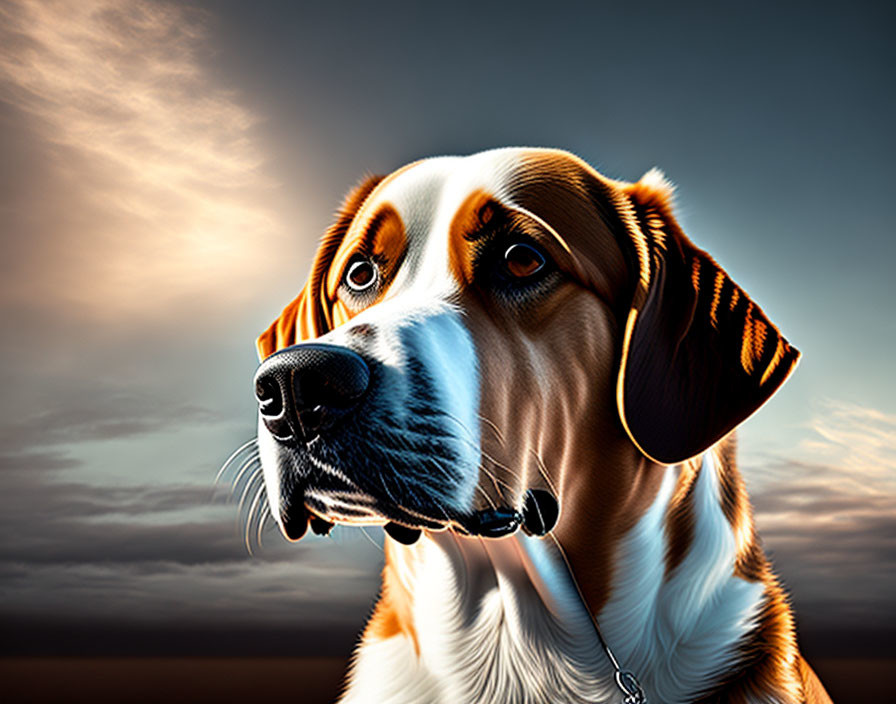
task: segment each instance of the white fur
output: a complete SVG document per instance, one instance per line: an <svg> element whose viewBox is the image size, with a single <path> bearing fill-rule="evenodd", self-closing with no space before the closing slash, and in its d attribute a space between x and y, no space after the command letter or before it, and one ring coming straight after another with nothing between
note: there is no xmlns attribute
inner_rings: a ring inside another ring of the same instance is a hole
<svg viewBox="0 0 896 704"><path fill-rule="evenodd" d="M519 535L498 541L460 540L448 533L429 534L414 547L402 549L408 557L414 555L423 560L419 570L399 560L398 569L405 586L414 594L413 615L421 651L418 658L409 639L399 635L382 642L368 642L361 646L344 704L369 704L392 701L408 704L453 704L460 702L491 704L541 704L545 702L584 703L613 696L616 692L608 662L600 650L591 621L564 572L553 570L557 558L548 539L529 538Z"/></svg>
<svg viewBox="0 0 896 704"><path fill-rule="evenodd" d="M351 674L351 684L339 704L408 704L413 702L436 704L441 701L439 684L416 655L413 644L409 639L396 636L383 641L368 643L363 647L363 656L355 658Z"/></svg>
<svg viewBox="0 0 896 704"><path fill-rule="evenodd" d="M496 541L461 540L447 534L430 534L416 546L398 551L420 561L422 568L398 560L396 566L414 600L413 615L421 650L418 658L409 640L401 636L362 644L346 701L354 704L392 701L413 704L549 702L619 702L622 698L611 678L612 670L560 558L547 540L518 536ZM665 516L680 467L669 467L655 502L625 537L618 550L611 598L598 616L603 634L622 667L636 673L650 701L671 704L689 702L714 683L732 663L738 643L751 628L763 600L764 585L734 577L735 537L719 503L718 476L712 451L705 453L695 488L695 539L682 563L665 579Z"/></svg>
<svg viewBox="0 0 896 704"><path fill-rule="evenodd" d="M695 515L694 540L686 556L669 577L665 578L665 554L667 539L664 529L665 512L680 467L668 467L658 499L623 541L616 558L616 577L610 601L598 615L603 631L623 665L636 672L654 700L670 704L691 701L695 693L712 682L732 664L737 644L753 624L763 600L764 584L734 577L736 546L734 532L721 507L716 463L712 451L706 451L695 483Z"/></svg>
<svg viewBox="0 0 896 704"><path fill-rule="evenodd" d="M675 186L666 176L662 170L656 167L651 167L641 178L639 183L646 185L664 194L666 198L670 200L674 199L675 191Z"/></svg>

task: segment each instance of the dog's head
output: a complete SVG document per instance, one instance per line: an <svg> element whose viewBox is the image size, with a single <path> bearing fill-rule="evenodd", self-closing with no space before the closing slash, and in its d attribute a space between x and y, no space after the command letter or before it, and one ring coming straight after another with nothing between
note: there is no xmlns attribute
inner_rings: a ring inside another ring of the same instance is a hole
<svg viewBox="0 0 896 704"><path fill-rule="evenodd" d="M671 189L655 171L633 184L609 180L569 153L537 149L501 149L469 156L427 159L405 167L384 178L369 178L349 196L322 241L305 288L258 339L259 447L272 514L289 537L301 537L310 516L339 523L393 523L421 528L470 527L470 517L488 508L519 507L527 488L547 488L560 499L586 485L590 493L624 495L647 465L677 463L706 450L762 405L788 377L799 356L740 287L707 255L688 241L671 213Z"/></svg>

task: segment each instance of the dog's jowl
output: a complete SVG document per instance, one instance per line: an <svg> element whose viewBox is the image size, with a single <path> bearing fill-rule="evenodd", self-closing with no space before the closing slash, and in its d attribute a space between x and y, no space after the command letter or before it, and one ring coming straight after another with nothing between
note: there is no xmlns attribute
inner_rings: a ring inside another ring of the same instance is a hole
<svg viewBox="0 0 896 704"><path fill-rule="evenodd" d="M673 217L671 186L654 170L634 184L607 179L570 153L538 149L500 149L470 156L426 159L364 182L351 193L322 241L305 288L258 339L258 444L270 510L288 539L337 525L385 525L387 537L382 591L352 663L343 702L447 704L531 702L827 702L828 696L797 648L791 610L754 533L750 506L735 461L734 429L768 400L792 372L800 356L743 289L708 255L689 241Z"/></svg>

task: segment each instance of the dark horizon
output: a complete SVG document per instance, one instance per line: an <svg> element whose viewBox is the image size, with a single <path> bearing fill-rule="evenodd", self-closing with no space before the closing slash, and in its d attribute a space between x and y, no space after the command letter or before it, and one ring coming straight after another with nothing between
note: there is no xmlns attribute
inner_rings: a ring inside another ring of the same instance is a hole
<svg viewBox="0 0 896 704"><path fill-rule="evenodd" d="M69 657L73 656L104 657L288 657L328 657L346 659L351 655L375 600L376 591L371 594L370 609L358 609L356 626L337 622L329 628L323 625L283 627L230 624L215 628L206 623L108 624L86 621L76 622L38 623L30 620L4 619L4 628L16 638L0 645L0 657ZM896 659L893 631L889 628L854 630L847 629L823 631L801 628L798 623L797 630L801 652L811 661L815 659L869 658Z"/></svg>

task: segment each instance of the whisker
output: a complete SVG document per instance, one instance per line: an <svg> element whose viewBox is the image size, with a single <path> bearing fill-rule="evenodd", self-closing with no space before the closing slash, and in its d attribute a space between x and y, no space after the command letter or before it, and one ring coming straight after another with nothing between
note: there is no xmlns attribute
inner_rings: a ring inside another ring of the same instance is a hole
<svg viewBox="0 0 896 704"><path fill-rule="evenodd" d="M356 488L360 488L357 483L346 475L340 470L328 463L316 457L312 454L309 454L308 456L312 464L318 471L318 473L322 471L336 477L348 485Z"/></svg>
<svg viewBox="0 0 896 704"><path fill-rule="evenodd" d="M486 475L491 481L497 494L500 494L501 492L498 482L494 474L490 472L480 463L478 467L478 470Z"/></svg>
<svg viewBox="0 0 896 704"><path fill-rule="evenodd" d="M427 502L442 514L449 524L452 520L448 512L442 504L443 497L439 496L444 488L427 479L436 480L440 477L451 478L451 474L444 463L452 461L451 457L444 457L426 451L422 442L415 442L408 439L408 428L388 421L383 423L391 430L387 437L389 445L385 445L382 440L378 445L382 460L388 465L390 471L377 473L383 490L394 504L407 511L414 513L407 505L409 499L413 502L418 503L416 488L429 489L434 493L427 492ZM403 475L395 466L396 460L406 460L406 455L412 455L414 463L423 468L431 468L436 471L434 478L424 475L416 477L414 487L409 484L410 478ZM518 478L519 474L483 451L478 445L466 437L455 435L439 435L438 438L466 444L497 467L502 468L510 477ZM505 480L499 479L480 462L479 469L491 480L498 496L503 497L505 493L501 485L513 491L513 485ZM386 480L387 474L392 478L392 482L400 482L403 487L404 502L398 502ZM485 489L477 481L474 490L480 494L491 508L497 508L495 501ZM427 438L427 433L411 428L410 433L420 438ZM446 413L438 413L450 418L466 429L461 422ZM420 488L415 485L422 482Z"/></svg>
<svg viewBox="0 0 896 704"><path fill-rule="evenodd" d="M249 510L246 525L245 538L245 542L249 555L252 556L253 552L251 544L250 536L253 519L253 515L258 507L261 496L264 491L264 484L262 483L255 496Z"/></svg>
<svg viewBox="0 0 896 704"><path fill-rule="evenodd" d="M373 539L367 531L365 526L358 526L361 530L364 535L367 539L378 551L383 552L383 547Z"/></svg>
<svg viewBox="0 0 896 704"><path fill-rule="evenodd" d="M469 436L470 439L475 440L476 436L466 425L464 422L451 413L443 409L431 408L419 409L412 409L416 415L423 415L438 416L446 418L457 424L465 434Z"/></svg>
<svg viewBox="0 0 896 704"><path fill-rule="evenodd" d="M266 522L271 516L270 503L265 500L259 519L256 540L259 549L263 548L262 537Z"/></svg>
<svg viewBox="0 0 896 704"><path fill-rule="evenodd" d="M240 466L237 474L231 484L232 490L232 494L238 490L240 481L245 473L260 457L258 453L249 456ZM260 468L260 460L258 465Z"/></svg>
<svg viewBox="0 0 896 704"><path fill-rule="evenodd" d="M521 479L521 475L519 471L513 469L507 465L503 464L488 453L481 449L481 453L483 457L497 467L503 470L514 479Z"/></svg>
<svg viewBox="0 0 896 704"><path fill-rule="evenodd" d="M491 508L495 509L497 506L487 492L477 483L475 488L487 501ZM495 489L500 493L496 484Z"/></svg>
<svg viewBox="0 0 896 704"><path fill-rule="evenodd" d="M239 446L225 461L217 473L215 479L215 484L218 483L229 466L240 454L253 445L257 444L257 438L252 438Z"/></svg>
<svg viewBox="0 0 896 704"><path fill-rule="evenodd" d="M503 435L498 427L495 423L484 416L480 414L477 414L479 419L489 427L494 433L497 439L502 446L507 445Z"/></svg>
<svg viewBox="0 0 896 704"><path fill-rule="evenodd" d="M545 464L539 453L534 448L530 448L529 451L534 457L540 474L547 484L554 496L559 498L559 494L550 478Z"/></svg>
<svg viewBox="0 0 896 704"><path fill-rule="evenodd" d="M467 444L470 448L475 450L495 466L503 470L514 479L521 479L521 473L507 465L499 461L487 452L481 448L479 444L473 442L466 438L454 436L446 436L442 439L457 440ZM409 445L404 437L406 433L406 429L388 422L387 426L395 430L396 434L389 437L395 442L404 443L404 449L415 454L427 457L432 457L432 455L427 455L416 448ZM425 435L416 431L411 431L418 435L423 436ZM390 449L383 447L384 451Z"/></svg>
<svg viewBox="0 0 896 704"><path fill-rule="evenodd" d="M500 485L502 485L512 493L516 492L516 487L504 480L499 478L492 472L486 468L484 464L480 463L479 468L492 482L498 495L503 498L504 493Z"/></svg>
<svg viewBox="0 0 896 704"><path fill-rule="evenodd" d="M238 513L242 512L243 505L249 493L257 484L261 477L261 485L265 484L261 476L260 465L252 474L246 482L240 497L238 504Z"/></svg>
<svg viewBox="0 0 896 704"><path fill-rule="evenodd" d="M385 472L377 472L380 484L388 497L395 505L400 505L393 494L389 488L385 479ZM391 467L393 476L397 476L395 472L395 468ZM388 461L388 456L386 458Z"/></svg>

